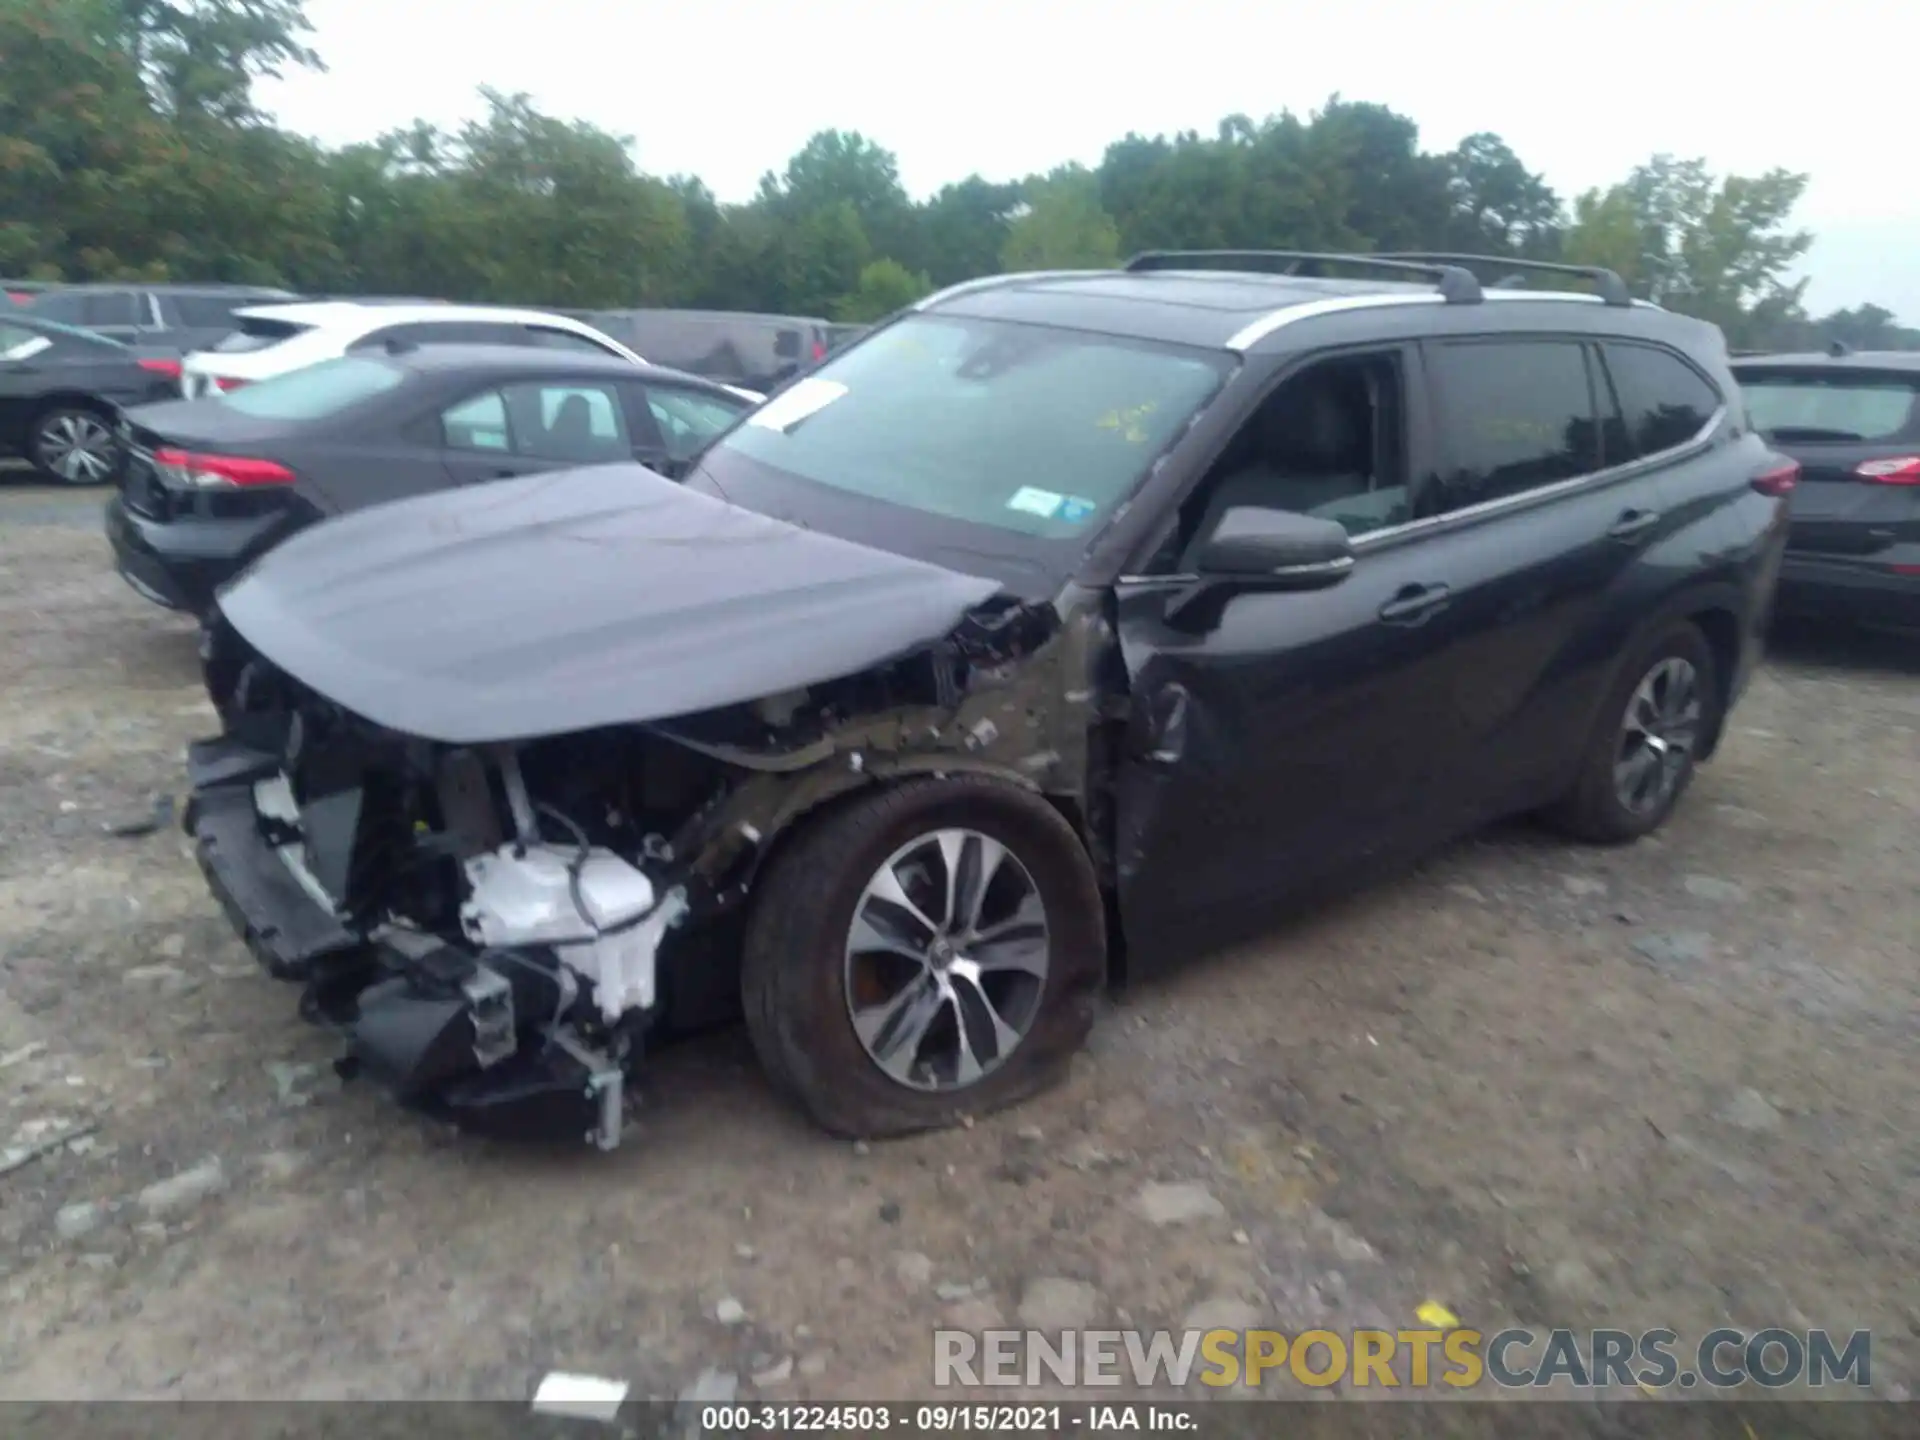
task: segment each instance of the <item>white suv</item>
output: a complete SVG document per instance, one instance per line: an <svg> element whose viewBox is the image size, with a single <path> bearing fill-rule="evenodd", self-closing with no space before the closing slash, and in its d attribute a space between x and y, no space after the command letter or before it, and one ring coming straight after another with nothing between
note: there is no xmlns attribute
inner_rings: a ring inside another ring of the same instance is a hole
<svg viewBox="0 0 1920 1440"><path fill-rule="evenodd" d="M238 329L210 350L188 354L182 365L181 394L188 399L203 398L342 355L390 347L435 344L519 345L610 355L638 364L646 363L642 357L591 326L569 317L536 311L430 302L417 304L367 304L346 300L254 306L233 312ZM763 398L755 392L737 391L754 401Z"/></svg>

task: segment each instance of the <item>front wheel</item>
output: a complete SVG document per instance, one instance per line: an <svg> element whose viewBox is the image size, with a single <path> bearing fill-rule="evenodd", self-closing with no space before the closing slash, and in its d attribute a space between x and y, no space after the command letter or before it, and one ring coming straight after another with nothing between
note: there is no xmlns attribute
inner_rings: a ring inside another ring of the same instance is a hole
<svg viewBox="0 0 1920 1440"><path fill-rule="evenodd" d="M1718 723L1720 689L1715 657L1702 632L1692 622L1679 622L1655 637L1624 669L1603 711L1599 729L1591 738L1579 782L1548 818L1577 838L1597 843L1622 843L1650 833L1665 823L1692 779L1701 749Z"/></svg>
<svg viewBox="0 0 1920 1440"><path fill-rule="evenodd" d="M101 413L86 408L64 406L49 410L34 420L29 437L28 456L38 473L55 483L78 486L104 483L112 476L115 462L115 442L109 422Z"/></svg>
<svg viewBox="0 0 1920 1440"><path fill-rule="evenodd" d="M770 1077L828 1131L850 1137L888 1136L935 1128L1020 1101L1060 1079L1090 1030L1105 961L1104 908L1085 852L1069 824L1039 796L987 778L915 779L850 800L802 833L772 863L754 901L743 958L744 1007L753 1044Z"/></svg>

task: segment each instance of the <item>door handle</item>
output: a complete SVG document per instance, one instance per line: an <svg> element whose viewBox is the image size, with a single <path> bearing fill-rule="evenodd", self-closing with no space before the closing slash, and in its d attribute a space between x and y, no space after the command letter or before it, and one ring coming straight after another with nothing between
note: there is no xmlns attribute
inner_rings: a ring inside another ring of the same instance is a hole
<svg viewBox="0 0 1920 1440"><path fill-rule="evenodd" d="M1609 538L1619 541L1628 542L1641 538L1657 525L1662 516L1659 511L1629 509L1623 512L1607 532Z"/></svg>
<svg viewBox="0 0 1920 1440"><path fill-rule="evenodd" d="M1419 624L1443 607L1448 601L1450 591L1448 585L1436 583L1425 585L1407 585L1378 610L1379 619L1390 624Z"/></svg>

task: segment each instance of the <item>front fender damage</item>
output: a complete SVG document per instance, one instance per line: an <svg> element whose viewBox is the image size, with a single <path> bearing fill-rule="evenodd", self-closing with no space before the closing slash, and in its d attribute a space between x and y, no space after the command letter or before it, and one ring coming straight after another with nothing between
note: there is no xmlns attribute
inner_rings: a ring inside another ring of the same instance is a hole
<svg viewBox="0 0 1920 1440"><path fill-rule="evenodd" d="M687 1025L693 995L723 993L737 1005L730 918L746 907L768 855L814 811L860 789L919 774L982 773L1051 797L1077 817L1084 811L1095 708L1089 677L1108 633L1096 607L998 601L976 608L935 645L855 676L696 715L508 744L452 746L394 734L336 708L257 656L235 657L233 635L211 645L207 664L228 733L194 750L195 797L186 817L212 889L270 971L306 983L305 1013L338 1026L347 1042L346 1064L384 1079L403 1099L443 1110L469 1128L517 1134L581 1134L605 1149L618 1143L626 1088L648 1042Z"/></svg>

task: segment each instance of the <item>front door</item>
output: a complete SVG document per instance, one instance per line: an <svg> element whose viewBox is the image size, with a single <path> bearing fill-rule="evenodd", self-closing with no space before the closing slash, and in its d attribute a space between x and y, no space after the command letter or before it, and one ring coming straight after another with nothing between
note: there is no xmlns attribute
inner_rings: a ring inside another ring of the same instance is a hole
<svg viewBox="0 0 1920 1440"><path fill-rule="evenodd" d="M1120 900L1132 956L1148 961L1245 926L1281 899L1369 856L1430 837L1439 817L1440 779L1458 759L1459 732L1439 703L1455 686L1453 613L1428 541L1393 537L1409 525L1418 492L1407 479L1430 468L1414 352L1396 349L1336 356L1286 378L1226 449L1144 574L1117 584L1118 631L1132 700L1115 815ZM1235 594L1204 629L1169 613L1170 602L1187 588L1193 547L1225 510L1251 504L1338 519L1356 539L1357 563L1343 582L1316 592Z"/></svg>

